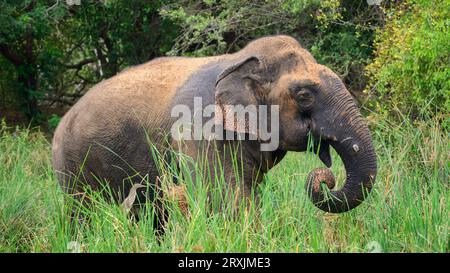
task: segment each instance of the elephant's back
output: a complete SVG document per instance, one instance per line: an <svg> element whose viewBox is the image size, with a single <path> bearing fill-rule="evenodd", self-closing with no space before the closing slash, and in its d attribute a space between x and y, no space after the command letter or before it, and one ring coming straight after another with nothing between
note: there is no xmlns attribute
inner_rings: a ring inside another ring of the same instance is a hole
<svg viewBox="0 0 450 273"><path fill-rule="evenodd" d="M118 105L122 105L126 108L133 107L134 110L139 111L141 107L147 112L149 107L162 109L169 106L171 101L176 94L176 90L186 82L192 74L199 70L203 66L220 58L220 57L193 58L181 57L167 57L159 58L143 64L128 68L111 78L103 81L94 86L80 101L81 104L83 100L90 101L95 101L109 107Z"/></svg>
<svg viewBox="0 0 450 273"><path fill-rule="evenodd" d="M104 133L103 127L107 127L108 131L114 130L118 125L131 119L136 119L153 127L162 125L166 116L170 114L171 103L177 94L177 90L197 71L203 66L222 57L195 58L175 57L167 57L159 58L143 64L128 68L111 78L102 81L91 88L69 111L66 115L68 119L73 119L76 115L76 123L88 134L91 130L100 129Z"/></svg>
<svg viewBox="0 0 450 273"><path fill-rule="evenodd" d="M95 85L66 113L55 132L53 140L53 161L55 169L65 173L75 171L77 166L83 161L87 151L92 144L99 143L119 154L123 154L127 157L137 157L142 156L137 152L144 146L141 142L145 141L144 134L141 129L144 128L154 140L160 131L170 131L170 107L178 88L186 82L190 76L206 64L221 57L196 58L168 57L154 60L147 63L129 68L114 76ZM91 156L96 156L93 149L91 147ZM101 162L102 158L98 156L96 162ZM133 158L128 158L128 160L140 160ZM101 170L104 166L97 166ZM124 151L135 151L130 153Z"/></svg>

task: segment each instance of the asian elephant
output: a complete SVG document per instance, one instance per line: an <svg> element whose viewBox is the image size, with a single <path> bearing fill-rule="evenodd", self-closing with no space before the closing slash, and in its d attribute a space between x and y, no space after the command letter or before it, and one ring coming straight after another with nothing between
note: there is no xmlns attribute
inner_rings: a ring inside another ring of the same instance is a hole
<svg viewBox="0 0 450 273"><path fill-rule="evenodd" d="M287 151L307 151L308 138L312 138L320 158L327 167L331 167L330 146L334 148L343 161L346 172L346 181L342 188L333 190L334 178L329 168L320 168L312 171L307 179L308 193L315 205L326 212L339 213L353 209L361 203L373 186L377 170L376 157L369 130L352 97L338 76L328 68L317 63L311 54L292 37L280 35L260 38L253 41L236 53L210 57L163 57L128 69L109 79L102 81L93 87L65 114L55 132L52 147L53 165L62 188L72 194L82 192L85 185L99 189L99 179L107 182L119 201L129 190L134 183L138 183L147 175L149 183L156 183L159 174L150 150L149 141L159 149L170 146L181 151L196 160L203 143L213 141L217 144L214 152L224 153L228 146L241 145L239 158L244 170L237 195L248 198L256 184L261 182L264 174L284 157ZM230 117L226 112L226 105L277 105L279 113L279 140L276 149L263 151L259 148L263 141L258 138L239 140L204 139L200 141L186 141L181 147L172 139L171 130L175 120L171 112L174 106L182 104L192 109L194 97L201 97L203 105L213 105L223 110L222 115L214 116L214 122L221 125L222 130L249 135L254 133L247 124L237 124L229 121ZM237 183L229 161L225 158L223 168L224 176L229 183ZM331 190L327 197L319 185L324 182ZM140 188L140 194L149 198L151 194Z"/></svg>

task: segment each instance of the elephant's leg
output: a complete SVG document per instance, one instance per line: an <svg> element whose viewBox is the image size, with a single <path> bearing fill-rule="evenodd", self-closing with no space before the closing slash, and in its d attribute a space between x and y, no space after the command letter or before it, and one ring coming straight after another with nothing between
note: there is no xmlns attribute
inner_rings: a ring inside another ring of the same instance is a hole
<svg viewBox="0 0 450 273"><path fill-rule="evenodd" d="M262 179L257 174L257 169L252 162L247 159L248 156L246 152L236 154L239 149L236 143L222 142L211 143L213 142L186 141L181 144L173 145L181 153L188 156L189 160L182 159L184 168L182 168L183 175L191 180L193 187L208 187L208 194L209 209L212 211L218 209L221 211L229 205L234 212L238 212L241 208L248 208L259 205L259 199L256 192L256 183ZM178 200L182 200L186 197L177 197ZM227 201L227 205L222 203Z"/></svg>
<svg viewBox="0 0 450 273"><path fill-rule="evenodd" d="M244 167L238 171L235 163L232 167L232 160L227 160L225 165L223 167L223 177L219 178L223 183L221 189L223 198L221 198L230 204L225 204L231 207L233 213L237 215L243 209L247 210L255 206L259 206L259 198L256 189L256 176L252 174L251 168L245 164L240 165ZM242 163L238 158L238 164Z"/></svg>

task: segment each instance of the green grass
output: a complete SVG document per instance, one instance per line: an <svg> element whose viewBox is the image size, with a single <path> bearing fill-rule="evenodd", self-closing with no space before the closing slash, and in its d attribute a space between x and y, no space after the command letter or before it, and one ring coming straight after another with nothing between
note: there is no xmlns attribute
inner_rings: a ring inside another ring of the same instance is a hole
<svg viewBox="0 0 450 273"><path fill-rule="evenodd" d="M251 208L234 215L231 205L224 206L221 212L209 213L205 187L195 188L187 181L190 216L186 217L173 205L166 233L159 244L152 230L152 217L150 213L138 222L131 221L118 205L110 204L93 192L94 208L81 212L89 215L89 221L71 224L68 215L68 205L63 202L63 194L60 190L51 167L50 144L43 134L25 129L13 130L2 125L0 133L0 252L70 252L70 242L76 242L82 252L365 252L373 250L373 246L379 244L382 252L449 252L449 246L449 134L441 129L437 121L412 124L406 121L400 124L379 121L373 133L378 159L379 171L373 192L363 205L350 212L338 215L321 212L313 206L306 195L305 182L307 174L314 168L323 166L317 157L310 153L291 153L269 173L260 189L261 208ZM334 152L333 171L339 181L343 181L345 174L342 163Z"/></svg>

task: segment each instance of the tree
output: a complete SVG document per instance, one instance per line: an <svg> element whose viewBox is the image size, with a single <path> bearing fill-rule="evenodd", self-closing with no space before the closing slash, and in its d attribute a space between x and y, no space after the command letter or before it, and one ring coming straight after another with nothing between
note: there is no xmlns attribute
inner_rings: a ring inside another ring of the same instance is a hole
<svg viewBox="0 0 450 273"><path fill-rule="evenodd" d="M111 77L127 66L139 64L165 54L171 47L172 40L177 34L178 28L169 20L161 18L159 11L163 1L147 1L141 0L119 1L82 1L80 5L67 5L65 1L50 1L22 0L20 1L3 1L0 5L0 23L3 27L0 31L0 55L15 67L15 77L19 87L17 91L21 110L33 121L38 122L43 120L40 110L41 106L68 105L73 104L92 85L103 79ZM7 71L7 64L0 66L0 71Z"/></svg>
<svg viewBox="0 0 450 273"><path fill-rule="evenodd" d="M371 82L366 90L371 97L370 102L375 110L386 115L392 115L400 112L402 117L408 116L414 119L419 118L427 118L436 114L441 116L446 130L450 127L449 113L450 109L450 45L449 41L450 33L449 26L450 2L442 0L431 1L419 0L408 0L387 10L388 16L385 27L378 30L376 36L375 49L375 57L368 67L367 72Z"/></svg>
<svg viewBox="0 0 450 273"><path fill-rule="evenodd" d="M40 91L41 81L42 71L50 68L54 63L59 53L56 49L54 44L47 43L47 38L58 21L63 19L65 10L60 5L54 4L50 4L51 1L41 1L21 0L19 1L2 1L0 4L0 24L2 27L0 30L0 52L4 58L10 62L15 67L21 108L30 119L39 118L38 99L43 95Z"/></svg>

